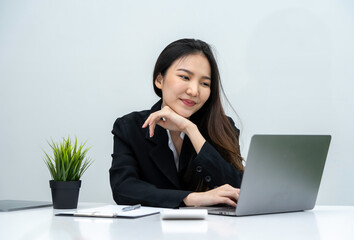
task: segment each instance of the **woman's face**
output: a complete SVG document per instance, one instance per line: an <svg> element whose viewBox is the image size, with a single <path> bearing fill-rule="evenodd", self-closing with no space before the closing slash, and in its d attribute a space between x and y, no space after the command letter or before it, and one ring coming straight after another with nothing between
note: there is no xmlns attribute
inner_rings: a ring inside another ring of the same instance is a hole
<svg viewBox="0 0 354 240"><path fill-rule="evenodd" d="M191 54L176 60L168 69L164 77L160 73L155 80L155 84L157 88L161 89L162 93L162 101L163 99L162 107L168 106L178 114L186 118L188 118L200 109L208 99L210 95L211 77L211 72L210 65L206 57L201 54Z"/></svg>

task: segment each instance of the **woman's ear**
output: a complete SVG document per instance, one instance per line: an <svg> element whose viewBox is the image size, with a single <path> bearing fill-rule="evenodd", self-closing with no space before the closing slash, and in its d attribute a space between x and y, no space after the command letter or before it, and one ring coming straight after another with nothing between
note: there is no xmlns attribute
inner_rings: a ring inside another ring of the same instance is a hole
<svg viewBox="0 0 354 240"><path fill-rule="evenodd" d="M155 85L158 89L162 89L163 83L163 78L161 74L162 73L158 74L158 75L155 80Z"/></svg>

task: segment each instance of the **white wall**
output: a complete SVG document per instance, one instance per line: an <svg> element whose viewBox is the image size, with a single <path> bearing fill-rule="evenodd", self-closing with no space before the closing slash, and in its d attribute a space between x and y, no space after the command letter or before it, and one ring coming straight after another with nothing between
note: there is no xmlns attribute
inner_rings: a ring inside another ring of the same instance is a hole
<svg viewBox="0 0 354 240"><path fill-rule="evenodd" d="M80 201L113 202L110 191L108 170L111 162L112 142L111 129L115 118L129 112L149 108L157 99L152 91L151 80L153 66L158 55L167 44L179 38L190 37L202 39L215 46L224 87L230 101L238 113L242 122L242 154L246 156L251 135L256 133L329 134L333 136L317 203L330 204L354 205L354 197L352 172L354 168L353 156L354 116L354 47L354 5L352 0L324 1L303 0L201 1L178 0L120 1L69 0L53 1L44 0L18 1L0 0L0 199L19 199L50 200L49 173L41 159L42 149L49 150L46 140L77 135L80 141L88 140L88 145L93 147L88 154L96 160L83 177L83 183L80 194Z"/></svg>

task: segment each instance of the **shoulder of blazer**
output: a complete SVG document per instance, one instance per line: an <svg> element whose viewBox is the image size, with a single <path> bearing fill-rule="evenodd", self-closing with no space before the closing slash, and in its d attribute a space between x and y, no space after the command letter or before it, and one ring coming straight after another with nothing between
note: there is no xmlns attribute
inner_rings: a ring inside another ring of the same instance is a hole
<svg viewBox="0 0 354 240"><path fill-rule="evenodd" d="M145 121L151 113L156 111L160 109L161 107L161 100L154 104L150 110L136 111L130 113L121 117L117 118L113 126L113 128L112 133L115 134L118 129L121 128L129 129L132 127L135 129L141 129L142 126Z"/></svg>
<svg viewBox="0 0 354 240"><path fill-rule="evenodd" d="M231 117L227 116L228 119L231 125L234 129L238 138L239 138L240 133L240 129L238 129L235 124L235 123Z"/></svg>

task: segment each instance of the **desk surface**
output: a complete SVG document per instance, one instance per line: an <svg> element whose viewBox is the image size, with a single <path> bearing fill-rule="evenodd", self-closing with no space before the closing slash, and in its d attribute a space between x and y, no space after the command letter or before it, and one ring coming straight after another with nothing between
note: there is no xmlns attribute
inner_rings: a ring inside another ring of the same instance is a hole
<svg viewBox="0 0 354 240"><path fill-rule="evenodd" d="M50 207L12 212L0 212L0 239L29 239L33 240L42 239L56 239L60 240L71 239L125 239L176 239L180 240L197 239L238 239L308 239L354 239L354 206L316 206L314 210L302 212L241 217L233 217L208 215L207 220L177 220L161 221L159 214L136 219L117 219L95 218L63 217L54 216L58 211ZM101 206L105 204L81 203L78 209Z"/></svg>

